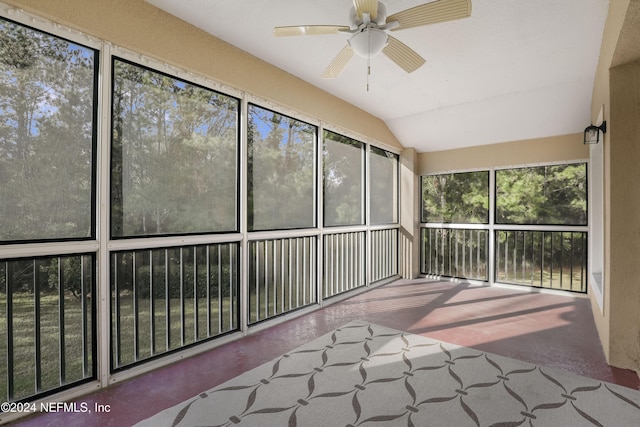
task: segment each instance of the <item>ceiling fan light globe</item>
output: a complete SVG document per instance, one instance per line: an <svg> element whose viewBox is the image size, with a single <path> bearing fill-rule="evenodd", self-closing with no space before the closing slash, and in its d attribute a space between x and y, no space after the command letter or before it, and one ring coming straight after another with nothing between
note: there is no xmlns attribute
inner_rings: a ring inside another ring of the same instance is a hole
<svg viewBox="0 0 640 427"><path fill-rule="evenodd" d="M365 58L373 57L380 53L384 49L388 42L388 35L382 30L375 28L365 28L364 30L356 34L350 39L349 43L354 52L359 56Z"/></svg>

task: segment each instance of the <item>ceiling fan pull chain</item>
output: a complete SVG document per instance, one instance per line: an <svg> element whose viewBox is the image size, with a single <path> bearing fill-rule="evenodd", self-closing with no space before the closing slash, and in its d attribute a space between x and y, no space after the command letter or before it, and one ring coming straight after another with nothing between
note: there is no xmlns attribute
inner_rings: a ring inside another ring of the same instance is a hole
<svg viewBox="0 0 640 427"><path fill-rule="evenodd" d="M368 47L367 66L367 70L366 87L366 91L369 92L369 79L371 67L370 65L371 55L371 33L367 28L368 43Z"/></svg>
<svg viewBox="0 0 640 427"><path fill-rule="evenodd" d="M366 87L366 91L369 92L369 80L370 70L370 66L368 66L367 78Z"/></svg>

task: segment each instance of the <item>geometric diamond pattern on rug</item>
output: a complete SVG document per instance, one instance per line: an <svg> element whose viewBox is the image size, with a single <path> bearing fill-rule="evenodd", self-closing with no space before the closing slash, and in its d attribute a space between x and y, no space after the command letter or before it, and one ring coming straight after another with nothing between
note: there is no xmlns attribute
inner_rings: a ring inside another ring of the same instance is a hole
<svg viewBox="0 0 640 427"><path fill-rule="evenodd" d="M354 321L231 380L139 423L138 426L405 426L497 426L640 426L640 391L572 374L359 321Z"/></svg>

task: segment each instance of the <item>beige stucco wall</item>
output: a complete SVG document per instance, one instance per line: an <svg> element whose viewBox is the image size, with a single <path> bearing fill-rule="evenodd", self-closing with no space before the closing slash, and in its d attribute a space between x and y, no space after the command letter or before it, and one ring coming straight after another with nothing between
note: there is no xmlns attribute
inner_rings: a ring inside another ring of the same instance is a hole
<svg viewBox="0 0 640 427"><path fill-rule="evenodd" d="M609 363L616 366L640 370L640 265L637 261L640 254L640 181L638 173L640 162L640 130L637 123L640 111L640 1L611 0L592 97L592 121L596 121L599 112L603 109L608 128L604 141L604 303L601 311L596 302L592 301L595 322Z"/></svg>
<svg viewBox="0 0 640 427"><path fill-rule="evenodd" d="M308 115L328 124L352 131L354 135L372 139L393 148L402 149L401 145L383 121L316 87L180 20L141 0L3 0L7 4L77 30L86 34L200 75Z"/></svg>
<svg viewBox="0 0 640 427"><path fill-rule="evenodd" d="M414 148L407 148L403 150L400 159L400 182L401 194L400 237L400 250L401 256L400 273L403 278L415 278L419 276L420 272L420 250L420 237L419 218L420 200L418 176L416 172L418 155Z"/></svg>
<svg viewBox="0 0 640 427"><path fill-rule="evenodd" d="M609 258L609 266L606 283L610 289L608 306L609 338L609 362L614 365L640 370L640 264L638 260L640 251L640 61L610 69L610 141L609 187L610 199L608 251L604 254Z"/></svg>
<svg viewBox="0 0 640 427"><path fill-rule="evenodd" d="M559 136L503 143L419 154L418 163L418 174L424 174L474 169L484 169L492 167L500 167L561 161L585 160L589 158L589 148L583 144L583 133Z"/></svg>

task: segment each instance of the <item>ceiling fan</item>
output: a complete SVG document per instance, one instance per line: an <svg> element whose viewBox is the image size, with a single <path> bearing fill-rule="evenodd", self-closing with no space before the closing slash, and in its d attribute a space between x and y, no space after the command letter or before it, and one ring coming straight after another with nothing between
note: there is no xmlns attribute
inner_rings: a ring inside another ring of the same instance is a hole
<svg viewBox="0 0 640 427"><path fill-rule="evenodd" d="M350 12L350 26L337 25L309 25L274 27L274 36L290 36L334 34L341 33L350 35L347 45L341 50L322 74L322 78L336 78L344 68L354 53L369 60L381 52L408 73L413 72L424 64L425 60L411 48L397 39L389 35L386 31L395 31L469 17L471 13L471 0L438 0L401 11L386 17L386 9L383 3L376 0L353 0L353 6Z"/></svg>

